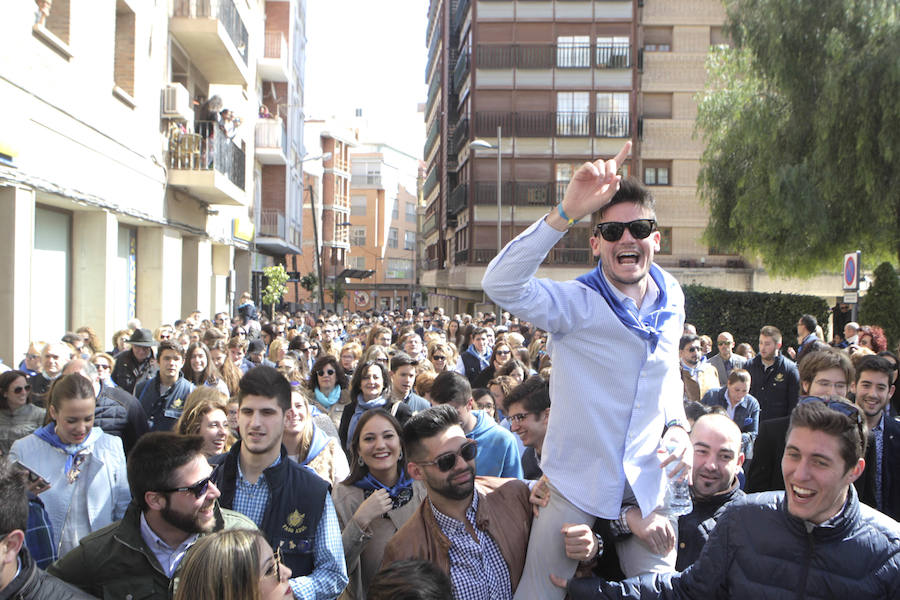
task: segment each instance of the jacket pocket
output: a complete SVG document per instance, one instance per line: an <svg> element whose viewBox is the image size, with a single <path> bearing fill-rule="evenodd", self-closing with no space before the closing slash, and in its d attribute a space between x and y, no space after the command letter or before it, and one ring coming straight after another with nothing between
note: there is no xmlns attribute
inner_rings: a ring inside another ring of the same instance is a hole
<svg viewBox="0 0 900 600"><path fill-rule="evenodd" d="M103 600L160 600L168 598L168 594L166 590L157 589L152 579L148 577L141 577L137 576L126 579L113 581L104 585L103 590Z"/></svg>

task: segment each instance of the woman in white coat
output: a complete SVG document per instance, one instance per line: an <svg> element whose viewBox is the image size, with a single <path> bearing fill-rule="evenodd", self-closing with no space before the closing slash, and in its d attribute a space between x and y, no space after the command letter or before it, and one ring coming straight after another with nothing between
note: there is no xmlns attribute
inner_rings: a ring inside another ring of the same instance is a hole
<svg viewBox="0 0 900 600"><path fill-rule="evenodd" d="M93 427L95 399L91 382L79 374L71 374L56 379L49 393L49 405L50 423L14 443L10 451L10 460L19 461L49 482L49 486L39 494L47 510L60 557L77 546L82 537L122 518L131 499L127 479L126 462L121 439L105 433L98 427Z"/></svg>

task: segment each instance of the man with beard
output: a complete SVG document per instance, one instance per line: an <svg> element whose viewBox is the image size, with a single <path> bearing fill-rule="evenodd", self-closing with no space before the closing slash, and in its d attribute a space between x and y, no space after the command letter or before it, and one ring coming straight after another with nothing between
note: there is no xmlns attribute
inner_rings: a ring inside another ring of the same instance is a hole
<svg viewBox="0 0 900 600"><path fill-rule="evenodd" d="M850 387L855 394L856 404L864 413L869 433L869 443L866 456L867 467L858 486L861 501L896 519L900 519L900 476L897 471L900 464L900 424L886 414L887 403L895 391L891 381L894 372L891 360L878 356L867 356L860 361L857 371L856 380Z"/></svg>
<svg viewBox="0 0 900 600"><path fill-rule="evenodd" d="M779 352L782 346L782 334L775 326L765 326L760 330L759 341L759 352L756 357L746 363L744 367L751 375L751 387L750 392L760 403L760 422L783 417L788 417L798 400L800 389L800 377L797 365Z"/></svg>
<svg viewBox="0 0 900 600"><path fill-rule="evenodd" d="M128 462L128 480L133 499L123 519L83 538L78 546L49 567L48 572L98 598L150 598L164 600L170 598L170 585L187 551L201 536L224 529L255 529L253 522L236 512L220 508L217 501L221 493L210 480L211 468L202 451L204 442L201 436L183 436L168 432L154 432L142 436L132 450Z"/></svg>
<svg viewBox="0 0 900 600"><path fill-rule="evenodd" d="M398 561L417 559L431 561L451 578L454 598L510 599L518 586L523 567L532 518L528 487L520 480L475 476L476 442L466 437L460 424L460 418L453 406L441 405L416 414L405 423L403 435L407 453L409 476L425 484L429 497L391 539L385 550L382 566L386 567ZM574 560L586 561L596 557L599 545L587 525L566 525L562 529L567 555Z"/></svg>
<svg viewBox="0 0 900 600"><path fill-rule="evenodd" d="M212 478L222 491L221 506L236 510L248 517L258 526L273 548L280 551L283 563L291 569L293 576L289 581L295 597L302 600L323 600L337 598L348 583L340 526L329 491L329 485L311 470L289 459L282 441L291 406L291 385L275 368L260 366L250 370L240 380L238 398L238 421L241 440L234 444L222 463L217 466Z"/></svg>

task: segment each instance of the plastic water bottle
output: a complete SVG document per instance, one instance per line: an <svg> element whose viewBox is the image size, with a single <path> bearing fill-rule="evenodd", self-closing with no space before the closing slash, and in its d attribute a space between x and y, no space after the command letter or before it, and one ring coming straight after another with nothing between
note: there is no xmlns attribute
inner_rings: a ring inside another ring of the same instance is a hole
<svg viewBox="0 0 900 600"><path fill-rule="evenodd" d="M689 485L686 480L675 478L667 477L667 484L665 500L665 511L667 515L675 517L688 514L692 511L693 508ZM677 444L670 442L666 445L666 449L670 455L678 449ZM675 468L676 463L674 462L666 466L667 475L671 475Z"/></svg>

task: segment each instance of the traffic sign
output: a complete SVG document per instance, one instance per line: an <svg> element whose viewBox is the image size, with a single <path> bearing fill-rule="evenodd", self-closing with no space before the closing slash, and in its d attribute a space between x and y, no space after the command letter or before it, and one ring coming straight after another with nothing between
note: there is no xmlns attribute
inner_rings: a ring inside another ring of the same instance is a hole
<svg viewBox="0 0 900 600"><path fill-rule="evenodd" d="M846 304L856 304L858 301L858 292L845 292L843 296L843 302Z"/></svg>
<svg viewBox="0 0 900 600"><path fill-rule="evenodd" d="M845 254L843 264L843 289L846 291L859 291L860 254L857 250L857 252Z"/></svg>

